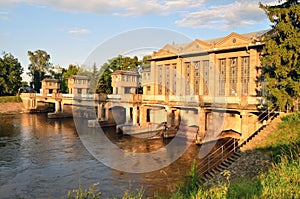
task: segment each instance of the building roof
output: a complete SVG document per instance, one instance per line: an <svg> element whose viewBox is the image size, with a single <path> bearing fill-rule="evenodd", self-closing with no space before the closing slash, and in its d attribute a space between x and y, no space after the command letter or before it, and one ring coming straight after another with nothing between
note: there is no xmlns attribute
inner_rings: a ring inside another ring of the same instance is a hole
<svg viewBox="0 0 300 199"><path fill-rule="evenodd" d="M125 75L138 76L138 73L137 72L129 71L121 70L117 70L113 72L112 75Z"/></svg>
<svg viewBox="0 0 300 199"><path fill-rule="evenodd" d="M59 80L57 79L52 79L46 78L41 81L43 82L59 82Z"/></svg>
<svg viewBox="0 0 300 199"><path fill-rule="evenodd" d="M142 73L145 72L150 72L151 70L151 68L149 66L148 68L144 68L142 72Z"/></svg>
<svg viewBox="0 0 300 199"><path fill-rule="evenodd" d="M248 38L251 39L255 37L258 38L262 37L268 33L272 31L272 29L268 29L266 30L261 30L253 32L243 33L242 34L236 33L238 34ZM209 39L205 40L201 40L204 42L210 45L211 44L215 44L221 41L227 37L228 35L227 36L216 38ZM176 49L182 50L189 45L189 44L194 42L193 40L192 42L181 44L169 44L165 46L170 46Z"/></svg>
<svg viewBox="0 0 300 199"><path fill-rule="evenodd" d="M76 75L72 75L74 76L69 77L69 79L72 78L70 79L75 79L86 80L90 80L90 78L86 76Z"/></svg>

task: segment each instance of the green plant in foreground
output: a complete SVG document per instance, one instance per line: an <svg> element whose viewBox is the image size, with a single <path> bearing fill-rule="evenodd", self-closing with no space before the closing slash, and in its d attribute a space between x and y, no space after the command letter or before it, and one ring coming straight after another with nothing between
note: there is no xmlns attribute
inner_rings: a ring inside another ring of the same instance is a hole
<svg viewBox="0 0 300 199"><path fill-rule="evenodd" d="M178 186L177 190L178 190L176 194L178 195L174 198L181 196L182 196L185 198L190 198L191 196L196 194L198 190L202 185L203 183L200 175L199 174L196 163L196 161L194 160L191 166L191 168L187 175L185 176L183 180L183 184Z"/></svg>
<svg viewBox="0 0 300 199"><path fill-rule="evenodd" d="M79 189L73 190L68 192L68 194L67 198L70 199L99 199L102 193L96 190L95 191L95 187L100 183L95 183L89 187L88 190L83 190L81 186L80 185Z"/></svg>

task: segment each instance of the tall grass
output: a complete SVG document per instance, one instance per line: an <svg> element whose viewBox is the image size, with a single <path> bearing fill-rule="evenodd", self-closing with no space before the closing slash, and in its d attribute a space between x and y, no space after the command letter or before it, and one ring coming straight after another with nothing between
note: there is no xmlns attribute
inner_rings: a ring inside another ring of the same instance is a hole
<svg viewBox="0 0 300 199"><path fill-rule="evenodd" d="M261 150L266 153L270 154L272 158L275 162L277 162L281 159L278 157L282 154L282 150L289 150L291 145L297 144L299 147L300 143L300 113L293 113L291 114L286 116L282 118L282 122L278 125L278 129L270 134L263 143L257 146L257 149Z"/></svg>
<svg viewBox="0 0 300 199"><path fill-rule="evenodd" d="M0 103L15 102L22 102L22 98L21 100L20 96L1 96L0 99Z"/></svg>

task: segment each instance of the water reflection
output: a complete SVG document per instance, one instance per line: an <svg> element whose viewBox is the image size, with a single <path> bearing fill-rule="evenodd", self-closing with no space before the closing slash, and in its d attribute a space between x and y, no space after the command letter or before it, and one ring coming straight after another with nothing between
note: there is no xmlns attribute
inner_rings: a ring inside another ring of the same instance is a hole
<svg viewBox="0 0 300 199"><path fill-rule="evenodd" d="M184 155L167 167L156 171L140 174L135 174L123 172L108 168L94 158L90 154L83 145L77 134L73 119L55 120L50 120L44 115L29 115L25 114L15 115L7 115L1 114L0 119L0 192L1 198L60 198L66 195L67 191L76 188L81 184L84 188L96 182L100 183L99 187L105 198L118 195L122 195L126 189L137 190L141 187L145 187L147 195L152 195L155 190L159 190L163 192L169 191L172 186L179 178L179 173L184 174L189 170L192 161L197 158L199 147L192 144ZM165 141L161 139L154 140L144 139L140 139L128 136L121 136L116 134L114 128L108 128L103 132L116 146L128 151L142 153L161 149L170 141ZM102 149L103 153L110 153L110 150ZM88 133L99 133L95 129Z"/></svg>

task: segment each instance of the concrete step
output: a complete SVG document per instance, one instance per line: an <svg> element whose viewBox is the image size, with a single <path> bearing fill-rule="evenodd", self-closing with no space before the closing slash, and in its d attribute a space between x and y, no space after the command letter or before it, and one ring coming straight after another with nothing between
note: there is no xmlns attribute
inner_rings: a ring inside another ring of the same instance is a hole
<svg viewBox="0 0 300 199"><path fill-rule="evenodd" d="M223 171L224 170L219 167L216 167L214 170L219 173Z"/></svg>
<svg viewBox="0 0 300 199"><path fill-rule="evenodd" d="M224 170L228 168L229 167L223 164L220 164L219 167Z"/></svg>

